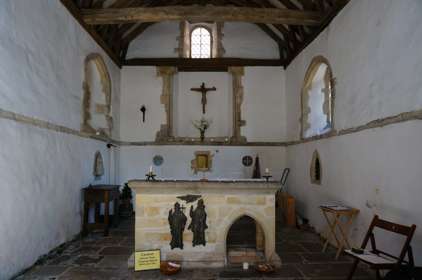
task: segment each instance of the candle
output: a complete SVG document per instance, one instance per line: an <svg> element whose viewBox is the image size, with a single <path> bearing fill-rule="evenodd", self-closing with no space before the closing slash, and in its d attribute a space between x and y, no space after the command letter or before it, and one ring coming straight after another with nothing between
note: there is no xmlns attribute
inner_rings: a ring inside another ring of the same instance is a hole
<svg viewBox="0 0 422 280"><path fill-rule="evenodd" d="M152 173L153 173L153 169L152 164L149 169L149 172Z"/></svg>
<svg viewBox="0 0 422 280"><path fill-rule="evenodd" d="M268 174L269 174L269 168L265 168L265 173Z"/></svg>
<svg viewBox="0 0 422 280"><path fill-rule="evenodd" d="M249 266L248 262L244 262L243 265L243 270L248 270Z"/></svg>

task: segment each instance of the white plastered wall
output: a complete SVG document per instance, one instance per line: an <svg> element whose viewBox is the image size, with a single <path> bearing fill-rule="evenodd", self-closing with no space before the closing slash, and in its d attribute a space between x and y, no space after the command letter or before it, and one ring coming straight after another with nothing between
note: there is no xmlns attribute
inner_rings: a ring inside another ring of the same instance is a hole
<svg viewBox="0 0 422 280"><path fill-rule="evenodd" d="M2 211L0 217L0 279L8 279L23 269L29 267L42 255L78 234L81 228L81 188L91 183L108 183L110 166L108 152L105 143L5 119L0 119L1 140L0 155L0 177L2 177L0 203ZM118 112L120 71L92 39L79 25L59 1L43 0L5 0L0 6L0 109L9 111L76 130L80 130L82 99L82 87L85 57L92 52L98 52L103 56L112 80L113 92L113 116L116 120L113 135L118 135ZM94 154L97 150L101 151L104 160L105 174L101 180L94 182L93 171Z"/></svg>
<svg viewBox="0 0 422 280"><path fill-rule="evenodd" d="M359 126L376 119L422 108L422 58L421 54L422 44L422 2L417 0L402 1L384 0L356 0L350 2L333 21L286 69L286 83L287 135L292 140L298 140L300 133L300 92L306 70L314 56L323 55L329 60L337 81L334 118L335 128L339 130ZM415 223L418 227L413 243L416 262L422 264L422 208L420 204L422 176L420 170L422 154L421 143L422 129L420 121L412 121L376 129L366 130L358 133L287 147L287 163L292 171L288 182L289 190L298 200L298 212L309 219L319 232L324 229L325 221L317 207L322 203L337 201L360 209L361 211L352 227L352 239L354 245L359 245L374 214L378 214L383 218L405 224ZM322 186L311 185L309 170L314 149L320 151L322 170ZM385 234L378 239L391 251L395 253L400 245Z"/></svg>
<svg viewBox="0 0 422 280"><path fill-rule="evenodd" d="M210 179L243 179L252 177L253 170L253 166L248 167L242 166L242 156L249 155L254 158L258 154L260 158L261 173L265 168L269 168L275 180L280 180L283 168L286 166L285 161L285 147L230 147L226 146L222 147L218 146L123 146L119 148L121 160L119 173L121 184L132 179L143 179L150 166L153 165L153 156L158 155L163 156L164 162L160 167L154 167L154 170L159 178L178 179L203 179L204 173L193 174L190 162L194 158L195 151L210 151L213 156L212 172L206 173L205 176Z"/></svg>
<svg viewBox="0 0 422 280"><path fill-rule="evenodd" d="M244 99L242 107L242 117L246 122L246 126L242 127L242 133L249 141L266 142L278 142L286 139L285 121L286 117L284 106L285 98L285 71L280 67L245 67L245 74L242 78L244 90ZM120 140L133 142L154 141L161 124L165 122L165 114L164 107L160 102L160 96L162 92L162 78L157 76L156 67L123 67L122 72L120 122ZM200 118L201 112L200 94L189 91L193 87L199 87L201 83L205 82L207 87L217 86L218 93L212 92L208 93L207 117L213 119L213 125L218 128L213 136L226 136L221 134L225 131L231 133L232 121L232 97L227 95L232 95L232 76L225 72L213 73L197 72L193 73L187 72L182 72L174 75L174 104L175 110L174 119L177 136L198 136L190 120ZM141 122L140 107L145 104L147 110L145 123Z"/></svg>
<svg viewBox="0 0 422 280"><path fill-rule="evenodd" d="M192 123L194 121L198 121L203 117L212 122L209 128L206 132L206 137L229 137L232 133L232 97L233 93L232 84L232 76L227 72L181 72L174 76L174 81L175 85L174 90L173 108L174 132L174 136L193 137L199 137L199 133ZM191 91L191 88L199 88L203 82L207 88L215 87L216 91L209 91L207 94L207 103L205 116L202 111L202 93L195 91Z"/></svg>
<svg viewBox="0 0 422 280"><path fill-rule="evenodd" d="M222 32L223 32L222 43L225 50L223 57L250 58L275 59L279 59L279 51L277 43L255 25L250 23L244 23L234 22L232 23L225 23ZM178 41L177 39L180 35L179 22L161 22L153 25L149 27L130 44L127 55L127 59L136 58L141 58L178 57Z"/></svg>

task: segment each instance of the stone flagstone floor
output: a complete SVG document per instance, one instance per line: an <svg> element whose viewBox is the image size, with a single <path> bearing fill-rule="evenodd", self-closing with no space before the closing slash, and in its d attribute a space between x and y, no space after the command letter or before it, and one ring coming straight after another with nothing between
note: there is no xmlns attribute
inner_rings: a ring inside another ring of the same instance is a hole
<svg viewBox="0 0 422 280"><path fill-rule="evenodd" d="M201 280L210 279L271 279L336 280L345 279L351 265L351 259L345 256L341 256L338 261L334 259L335 252L332 248L325 253L321 253L322 243L319 236L310 232L279 226L277 230L277 250L282 260L283 266L271 275L263 276L252 270L242 271L240 267L230 267L222 269L209 269L183 270L178 274L172 277L161 275L158 271L142 272L133 272L127 268L127 261L134 246L134 220L125 220L120 223L119 227L111 230L107 238L98 233L91 234L85 238L71 242L61 247L16 279L135 279L181 279L197 279ZM354 279L366 280L375 279L372 273L361 268L356 271ZM282 224L279 220L277 224Z"/></svg>

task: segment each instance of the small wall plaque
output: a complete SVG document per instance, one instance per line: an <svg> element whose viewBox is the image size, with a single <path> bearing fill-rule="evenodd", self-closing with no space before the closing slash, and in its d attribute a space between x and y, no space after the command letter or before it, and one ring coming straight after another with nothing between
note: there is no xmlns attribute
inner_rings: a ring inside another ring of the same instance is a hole
<svg viewBox="0 0 422 280"><path fill-rule="evenodd" d="M247 167L251 166L253 162L253 158L250 156L244 156L242 159L242 164Z"/></svg>
<svg viewBox="0 0 422 280"><path fill-rule="evenodd" d="M195 157L191 162L191 169L194 170L195 175L198 171L201 172L210 172L212 169L212 158L213 156L210 151L196 151L195 153Z"/></svg>
<svg viewBox="0 0 422 280"><path fill-rule="evenodd" d="M153 158L153 162L155 166L160 166L162 165L164 160L162 156L160 155L155 155Z"/></svg>
<svg viewBox="0 0 422 280"><path fill-rule="evenodd" d="M160 269L160 263L161 259L160 250L146 250L148 251L143 251L135 252L135 271L153 270L157 270Z"/></svg>

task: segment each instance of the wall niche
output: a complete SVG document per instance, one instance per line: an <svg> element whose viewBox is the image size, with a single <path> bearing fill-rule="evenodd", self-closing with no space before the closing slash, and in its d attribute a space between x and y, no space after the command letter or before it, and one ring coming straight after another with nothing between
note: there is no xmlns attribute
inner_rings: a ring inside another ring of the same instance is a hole
<svg viewBox="0 0 422 280"><path fill-rule="evenodd" d="M100 54L93 53L87 56L85 60L84 69L83 94L82 109L82 118L81 131L90 135L95 135L110 138L112 127L111 104L111 96L112 92L111 87L111 79L105 63Z"/></svg>
<svg viewBox="0 0 422 280"><path fill-rule="evenodd" d="M319 154L317 150L315 150L312 157L311 165L310 170L310 174L311 182L312 184L321 185L322 177L322 171L321 162Z"/></svg>

